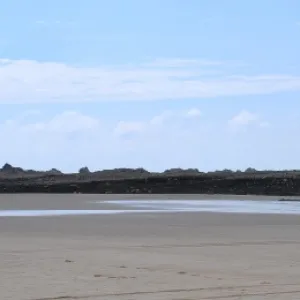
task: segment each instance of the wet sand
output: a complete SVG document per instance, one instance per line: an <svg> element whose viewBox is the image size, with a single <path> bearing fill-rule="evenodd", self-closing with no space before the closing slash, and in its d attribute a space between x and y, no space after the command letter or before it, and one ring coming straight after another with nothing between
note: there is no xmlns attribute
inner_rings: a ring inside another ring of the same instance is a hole
<svg viewBox="0 0 300 300"><path fill-rule="evenodd" d="M181 213L163 214L148 213L144 214L84 216L18 218L0 218L0 299L44 299L168 299L172 300L227 299L299 299L300 295L300 220L299 216L207 213ZM138 199L142 198L207 199L207 196L150 196L52 195L0 195L0 209L100 209L92 202L102 199ZM111 205L103 204L104 209ZM222 195L216 199L225 199ZM226 196L229 200L235 197Z"/></svg>

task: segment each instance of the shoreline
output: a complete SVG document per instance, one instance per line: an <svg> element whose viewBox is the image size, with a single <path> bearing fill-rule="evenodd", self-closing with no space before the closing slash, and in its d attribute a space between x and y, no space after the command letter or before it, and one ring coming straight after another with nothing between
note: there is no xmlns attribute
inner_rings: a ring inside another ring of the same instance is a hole
<svg viewBox="0 0 300 300"><path fill-rule="evenodd" d="M241 197L234 195L135 195L106 195L76 194L72 195L58 194L0 194L0 217L50 217L73 216L92 216L119 215L156 214L201 213L252 214L274 214L299 215L297 203L298 199L291 201L280 201L279 197L259 196L245 196Z"/></svg>

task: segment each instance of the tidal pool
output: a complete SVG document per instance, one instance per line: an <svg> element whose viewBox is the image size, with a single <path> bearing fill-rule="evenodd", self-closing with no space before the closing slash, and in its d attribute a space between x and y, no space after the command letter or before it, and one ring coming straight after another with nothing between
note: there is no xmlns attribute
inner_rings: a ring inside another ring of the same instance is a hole
<svg viewBox="0 0 300 300"><path fill-rule="evenodd" d="M119 207L121 206L132 209L140 209L152 211L156 211L189 212L197 212L242 213L252 213L275 214L300 214L300 202L291 202L269 201L263 201L255 200L257 201L235 200L115 200L113 201L103 201L106 203L115 204Z"/></svg>
<svg viewBox="0 0 300 300"><path fill-rule="evenodd" d="M272 214L300 214L300 202L261 201L231 200L114 200L112 201L105 201L93 202L97 207L97 204L109 204L111 208L114 204L116 209L63 210L0 210L0 217L31 217L62 216L95 215L135 214L146 213L158 213L193 212L238 213Z"/></svg>

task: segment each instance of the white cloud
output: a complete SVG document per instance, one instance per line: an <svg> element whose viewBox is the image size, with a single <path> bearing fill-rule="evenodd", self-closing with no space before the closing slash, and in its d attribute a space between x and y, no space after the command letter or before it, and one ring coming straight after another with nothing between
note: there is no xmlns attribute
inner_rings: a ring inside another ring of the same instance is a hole
<svg viewBox="0 0 300 300"><path fill-rule="evenodd" d="M153 117L149 120L141 121L119 121L114 129L114 134L119 136L124 135L138 133L143 133L148 132L152 130L161 130L163 126L167 128L171 125L177 124L177 122L182 120L187 117L188 118L198 118L201 114L200 110L196 108L193 108L186 111L170 111L172 110L165 111Z"/></svg>
<svg viewBox="0 0 300 300"><path fill-rule="evenodd" d="M114 133L119 136L126 135L126 134L142 132L145 127L145 124L142 122L133 122L119 121L114 130Z"/></svg>
<svg viewBox="0 0 300 300"><path fill-rule="evenodd" d="M172 111L164 111L164 112L158 115L153 117L150 121L150 124L155 125L161 125L163 124L174 116L174 112Z"/></svg>
<svg viewBox="0 0 300 300"><path fill-rule="evenodd" d="M158 116L141 121L120 121L114 124L106 124L100 119L74 111L68 111L55 115L50 118L37 121L29 118L25 119L19 116L13 120L8 120L0 124L0 139L5 142L5 147L0 148L0 164L3 158L2 164L7 161L13 164L22 166L26 168L39 168L46 169L56 167L74 171L82 165L93 163L100 164L98 168L104 167L133 166L140 164L144 156L153 153L164 152L173 147L176 155L179 141L184 144L188 137L183 134L185 130L189 128L189 122L183 122L189 109L175 112L169 111L163 112ZM136 163L127 157L135 152L133 159L138 161ZM176 131L172 130L174 124L178 125ZM20 116L32 113L28 111ZM156 119L162 122L152 122Z"/></svg>
<svg viewBox="0 0 300 300"><path fill-rule="evenodd" d="M158 125L163 125L170 121L174 123L174 121L179 120L185 118L197 118L201 116L201 111L197 108L191 108L191 109L184 111L186 110L180 111L173 111L169 110L165 111L158 115L153 117L150 121L150 124L153 125L157 126Z"/></svg>
<svg viewBox="0 0 300 300"><path fill-rule="evenodd" d="M263 128L266 128L270 126L269 122L265 120L262 120L260 116L258 114L250 112L246 110L243 110L240 112L228 121L229 128L235 130L233 131L240 130L245 130L248 126L253 125Z"/></svg>
<svg viewBox="0 0 300 300"><path fill-rule="evenodd" d="M77 112L71 111L67 111L63 113L53 117L51 120L42 122L35 123L31 123L24 125L19 129L24 132L26 131L33 133L42 132L45 134L55 134L78 133L83 133L92 130L100 128L100 122L98 119L87 116Z"/></svg>
<svg viewBox="0 0 300 300"><path fill-rule="evenodd" d="M249 124L257 121L258 119L258 115L245 110L243 110L232 118L229 122L231 124L236 126L240 126L249 125Z"/></svg>
<svg viewBox="0 0 300 300"><path fill-rule="evenodd" d="M15 103L78 102L123 100L128 101L150 101L168 99L202 98L251 95L260 94L270 94L279 92L300 90L300 76L278 75L234 75L230 74L224 75L222 63L180 59L170 60L159 60L149 64L131 65L108 67L78 67L61 63L51 62L41 62L30 60L20 60L0 59L0 103Z"/></svg>
<svg viewBox="0 0 300 300"><path fill-rule="evenodd" d="M201 116L201 111L199 109L195 108L192 108L194 109L190 109L187 113L187 116L189 117L193 117L192 118Z"/></svg>

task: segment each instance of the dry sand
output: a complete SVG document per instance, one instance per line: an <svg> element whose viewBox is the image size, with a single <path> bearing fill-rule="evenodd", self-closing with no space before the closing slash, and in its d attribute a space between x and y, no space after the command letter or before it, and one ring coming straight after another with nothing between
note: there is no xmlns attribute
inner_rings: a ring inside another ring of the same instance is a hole
<svg viewBox="0 0 300 300"><path fill-rule="evenodd" d="M195 300L206 299L300 299L300 216L197 213L176 213L172 214L148 214L19 218L0 218L0 300L47 299L121 299L146 299ZM74 195L0 195L0 209L85 209L100 208L92 204L86 205L86 201L108 198L119 199L126 196ZM189 198L206 198L194 195ZM184 196L172 196L178 198L188 198Z"/></svg>

